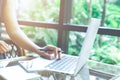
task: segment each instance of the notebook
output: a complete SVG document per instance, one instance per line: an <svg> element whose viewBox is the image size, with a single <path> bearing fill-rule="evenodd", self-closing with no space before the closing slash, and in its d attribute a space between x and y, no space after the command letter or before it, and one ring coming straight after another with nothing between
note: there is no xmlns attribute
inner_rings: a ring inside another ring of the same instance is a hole
<svg viewBox="0 0 120 80"><path fill-rule="evenodd" d="M100 24L100 19L92 18L90 24L89 24L87 29L85 38L84 39L80 53L80 55L79 56L75 56L66 54L62 54L62 56L61 60L48 60L41 57L38 57L32 60L26 61L19 61L19 65L25 69L25 70L29 72L38 71L50 71L60 73L68 74L70 75L77 74L78 71L82 68L84 64L86 64L87 61L89 57L89 54L93 46L97 31L98 31L98 28Z"/></svg>

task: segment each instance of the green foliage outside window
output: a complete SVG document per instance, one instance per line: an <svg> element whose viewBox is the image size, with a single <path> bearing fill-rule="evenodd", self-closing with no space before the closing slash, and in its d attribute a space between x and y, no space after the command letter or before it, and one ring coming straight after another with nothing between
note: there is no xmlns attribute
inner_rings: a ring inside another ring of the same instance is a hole
<svg viewBox="0 0 120 80"><path fill-rule="evenodd" d="M32 40L37 44L40 46L44 46L48 44L53 45L57 45L56 41L57 43L57 37L56 30L52 29L48 29L35 27L35 28L31 26L32 27L27 27L23 28L23 30L25 33L25 35L26 33L28 37L32 39L30 40Z"/></svg>
<svg viewBox="0 0 120 80"><path fill-rule="evenodd" d="M92 60L96 60L97 61L106 63L111 64L115 65L113 64L120 65L120 42L116 41L119 39L115 36L106 36L108 35L103 36L102 46L100 48L98 44L99 43L97 39L99 39L99 36L101 35L97 35L97 36L94 47L90 55L90 59Z"/></svg>
<svg viewBox="0 0 120 80"><path fill-rule="evenodd" d="M22 0L18 0L19 2L17 3L21 4L19 6L20 11L19 9L18 12L19 19L26 20L40 21L51 22L58 22L59 12L60 1L59 3L60 0L24 0L26 1Z"/></svg>

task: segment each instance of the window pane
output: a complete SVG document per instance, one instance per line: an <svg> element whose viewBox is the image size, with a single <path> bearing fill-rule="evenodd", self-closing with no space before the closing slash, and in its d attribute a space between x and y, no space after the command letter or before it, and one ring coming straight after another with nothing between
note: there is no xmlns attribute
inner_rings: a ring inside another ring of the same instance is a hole
<svg viewBox="0 0 120 80"><path fill-rule="evenodd" d="M106 3L105 1L104 3L105 0L73 0L72 9L72 16L70 22L71 24L84 25L88 24L90 18L92 17L96 18L100 18L103 22L101 23L102 27L117 28L119 28L120 27L119 22L120 24L120 14L119 16L120 12L120 4L119 6L120 1L118 0L106 0Z"/></svg>
<svg viewBox="0 0 120 80"><path fill-rule="evenodd" d="M92 50L91 50L89 59L97 61L106 63L116 65L120 65L119 62L120 64L120 37L114 36L105 35L101 35L97 34ZM69 42L68 49L68 53L72 55L78 55L80 53L80 49L81 49L84 38L85 37L85 33L78 32L72 31L70 31Z"/></svg>
<svg viewBox="0 0 120 80"><path fill-rule="evenodd" d="M42 47L48 44L53 45L55 45L56 47L57 43L57 31L54 29L49 29L36 27L28 26L22 26L22 29L28 37L32 40L37 44Z"/></svg>
<svg viewBox="0 0 120 80"><path fill-rule="evenodd" d="M59 14L60 0L18 0L17 9L18 14L18 18L22 20L29 20L38 21L53 22L58 22Z"/></svg>
<svg viewBox="0 0 120 80"><path fill-rule="evenodd" d="M69 34L69 41L68 50L68 54L74 55L78 55L80 52L80 48L81 50L82 45L85 35L85 33L81 32L70 31Z"/></svg>
<svg viewBox="0 0 120 80"><path fill-rule="evenodd" d="M120 1L118 0L107 0L107 3L106 6L107 4L106 9L106 16L105 19L106 17L105 21L105 25L104 26L112 28L120 28Z"/></svg>
<svg viewBox="0 0 120 80"><path fill-rule="evenodd" d="M73 0L72 9L72 13L71 24L75 24L80 25L78 24L83 25L89 24L88 23L90 17L90 13L92 13L88 11L90 3L89 5L88 2L85 0Z"/></svg>
<svg viewBox="0 0 120 80"><path fill-rule="evenodd" d="M120 64L120 37L105 35L97 35L96 41L95 42L94 47L91 54L90 55L90 59L95 60L97 61L106 63L111 64L115 64L120 65L119 62Z"/></svg>

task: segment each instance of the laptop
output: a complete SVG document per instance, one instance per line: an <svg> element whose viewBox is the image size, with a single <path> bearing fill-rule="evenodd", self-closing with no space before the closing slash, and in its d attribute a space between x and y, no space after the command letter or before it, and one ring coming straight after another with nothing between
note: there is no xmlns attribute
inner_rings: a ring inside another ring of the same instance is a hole
<svg viewBox="0 0 120 80"><path fill-rule="evenodd" d="M80 53L80 55L79 56L75 56L66 54L62 54L62 56L61 60L48 60L41 57L38 57L34 59L26 61L20 61L18 62L21 67L25 69L25 70L29 72L40 71L49 71L47 72L51 71L50 72L62 73L70 75L74 75L78 73L80 70L86 63L89 57L89 54L93 46L94 42L98 29L98 28L100 24L100 19L92 18L90 24L88 26L85 38L84 39Z"/></svg>

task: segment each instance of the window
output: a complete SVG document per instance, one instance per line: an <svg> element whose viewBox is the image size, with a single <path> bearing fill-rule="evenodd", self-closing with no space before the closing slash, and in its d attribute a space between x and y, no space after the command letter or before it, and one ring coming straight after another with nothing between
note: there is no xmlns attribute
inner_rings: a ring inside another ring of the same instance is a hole
<svg viewBox="0 0 120 80"><path fill-rule="evenodd" d="M90 59L95 60L99 62L102 62L115 65L119 65L120 60L119 56L120 58L120 52L119 47L120 49L119 43L120 45L119 37L115 36L103 35L97 35L93 50L92 51L90 55L91 55L90 58Z"/></svg>
<svg viewBox="0 0 120 80"><path fill-rule="evenodd" d="M118 48L120 47L118 46L119 40L120 32L119 28L120 18L119 14L120 12L119 0L113 0L115 1L109 0L35 0L37 1L31 0L26 0L26 2L24 2L23 0L19 0L17 8L19 23L26 26L26 28L23 28L24 32L29 36L35 37L32 39L37 39L33 41L42 39L46 39L45 42L47 44L51 44L56 45L64 50L65 52L70 54L79 53L79 52L80 46L78 49L75 47L77 50L73 49L72 51L73 46L79 46L75 41L79 41L78 40L82 43L83 38L83 33L86 31L87 27L88 24L91 17L100 18L101 20L101 25L99 29L97 38L94 46L93 51L97 53L96 50L99 49L104 48L105 45L108 47L104 50L109 50L111 45L115 48L119 51ZM36 31L34 32L27 31L27 28L31 30L32 30ZM44 34L44 36L42 35L40 34ZM113 41L114 43L114 44L112 43ZM29 27L32 26L31 28ZM40 35L35 35L38 34ZM48 41L47 39L48 36ZM49 41L51 42L46 42ZM99 44L99 48L98 46Z"/></svg>
<svg viewBox="0 0 120 80"><path fill-rule="evenodd" d="M88 24L89 20L90 17L101 18L103 21L103 23L101 23L102 28L103 27L114 28L118 28L120 27L119 22L120 22L120 18L119 13L120 15L120 10L119 1L117 0L114 1L110 0L91 0L93 1L89 0L73 0L72 7L72 11L71 15L72 13L71 22L72 24L83 25L84 25Z"/></svg>
<svg viewBox="0 0 120 80"><path fill-rule="evenodd" d="M69 34L69 43L68 50L68 54L73 55L79 55L80 53L81 48L83 43L83 41L85 37L85 33L83 32L70 31Z"/></svg>
<svg viewBox="0 0 120 80"><path fill-rule="evenodd" d="M18 14L18 19L23 20L39 21L43 21L47 23L50 22L58 22L59 18L59 13L60 1L58 0L24 0L26 1L22 0L18 0L18 6L17 4Z"/></svg>
<svg viewBox="0 0 120 80"><path fill-rule="evenodd" d="M36 27L30 26L22 26L22 29L29 38L37 44L42 47L42 46L46 46L47 44L51 44L56 46L57 44L57 31L54 29L49 29Z"/></svg>

